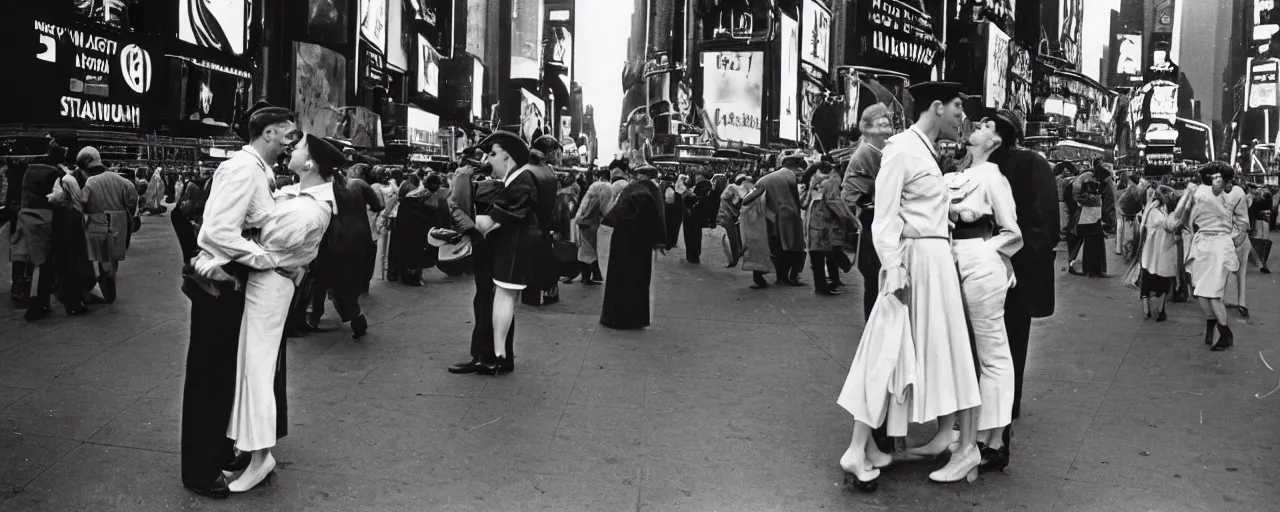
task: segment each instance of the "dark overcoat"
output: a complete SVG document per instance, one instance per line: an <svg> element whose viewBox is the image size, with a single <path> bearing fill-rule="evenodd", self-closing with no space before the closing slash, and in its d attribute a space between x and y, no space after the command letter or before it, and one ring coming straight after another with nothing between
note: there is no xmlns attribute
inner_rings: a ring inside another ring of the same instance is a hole
<svg viewBox="0 0 1280 512"><path fill-rule="evenodd" d="M1016 205L1019 228L1023 236L1024 247L1013 256L1012 261L1017 283L1007 296L1007 302L1021 302L1032 318L1044 318L1052 315L1055 308L1055 249L1060 239L1060 223L1057 187L1051 164L1036 152L1022 148L1014 148L1005 155L994 160L1009 182Z"/></svg>

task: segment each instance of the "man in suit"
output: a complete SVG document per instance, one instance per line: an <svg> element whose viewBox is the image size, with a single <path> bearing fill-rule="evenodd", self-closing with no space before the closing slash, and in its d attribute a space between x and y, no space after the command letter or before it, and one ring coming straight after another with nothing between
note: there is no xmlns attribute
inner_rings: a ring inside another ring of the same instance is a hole
<svg viewBox="0 0 1280 512"><path fill-rule="evenodd" d="M1058 194L1052 167L1044 157L1026 148L1015 147L998 158L992 158L1009 182L1016 203L1018 223L1023 236L1024 247L1011 258L1017 285L1009 291L1006 301L1005 323L1015 370L1015 390L1012 418L1019 419L1025 367L1032 319L1052 316L1055 306L1055 250L1060 238ZM997 115L1014 126L1019 140L1024 136L1025 125L1021 113L1001 108ZM1011 428L1005 430L1005 446L1009 445Z"/></svg>

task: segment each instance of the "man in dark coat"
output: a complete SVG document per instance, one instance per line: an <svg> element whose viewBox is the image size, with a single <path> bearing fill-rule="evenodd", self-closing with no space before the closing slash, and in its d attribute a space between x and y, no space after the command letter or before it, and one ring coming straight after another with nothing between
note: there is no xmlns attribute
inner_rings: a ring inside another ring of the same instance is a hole
<svg viewBox="0 0 1280 512"><path fill-rule="evenodd" d="M685 209L683 223L683 233L686 249L686 260L690 263L699 264L702 251L702 229L711 224L719 205L719 195L714 194L714 186L705 173L699 172L692 177L694 182L684 193L683 201Z"/></svg>
<svg viewBox="0 0 1280 512"><path fill-rule="evenodd" d="M765 198L770 252L777 275L777 283L793 286L805 286L795 277L804 266L807 246L805 242L797 181L803 168L804 157L797 153L782 157L782 167L757 180L755 189L743 199L742 206L747 207L763 194L767 194ZM763 278L764 272L753 272L753 288L767 288L768 284Z"/></svg>
<svg viewBox="0 0 1280 512"><path fill-rule="evenodd" d="M1023 248L1011 258L1017 285L1009 291L1006 301L1005 323L1015 370L1015 390L1012 418L1019 418L1024 375L1032 318L1044 318L1052 315L1055 307L1055 249L1060 239L1059 211L1057 202L1058 194L1052 166L1036 152L1020 147L1013 147L1006 153L992 158L1008 180L1016 203L1018 223L1023 236ZM1002 109L997 116L998 120L1012 124L1021 140L1024 125L1022 116L1014 111ZM1004 436L1009 437L1011 430L1006 428Z"/></svg>
<svg viewBox="0 0 1280 512"><path fill-rule="evenodd" d="M604 218L602 222L615 230L610 242L609 271L605 283L605 291L600 322L604 326L615 329L640 329L650 325L653 294L651 288L653 251L665 252L667 240L661 206L663 204L657 186L651 181L658 169L646 165L634 170L637 179L623 189L614 202L614 206Z"/></svg>

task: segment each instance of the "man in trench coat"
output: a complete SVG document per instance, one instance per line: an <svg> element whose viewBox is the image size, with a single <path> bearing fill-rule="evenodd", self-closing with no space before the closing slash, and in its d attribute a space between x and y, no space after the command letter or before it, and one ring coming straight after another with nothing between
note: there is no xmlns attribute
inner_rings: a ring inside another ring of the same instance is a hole
<svg viewBox="0 0 1280 512"><path fill-rule="evenodd" d="M746 207L753 203L761 194L765 194L766 214L770 251L777 276L777 283L793 286L805 286L793 277L803 268L807 247L805 242L798 187L798 178L803 169L804 158L797 154L783 156L781 168L759 179L754 190L744 198L742 206ZM753 276L755 289L767 286L762 272L755 272Z"/></svg>

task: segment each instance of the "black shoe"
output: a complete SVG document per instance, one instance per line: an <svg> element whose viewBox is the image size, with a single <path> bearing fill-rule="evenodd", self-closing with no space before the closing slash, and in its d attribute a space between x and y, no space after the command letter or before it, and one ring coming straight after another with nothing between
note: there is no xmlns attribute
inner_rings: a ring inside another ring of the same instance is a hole
<svg viewBox="0 0 1280 512"><path fill-rule="evenodd" d="M1239 312L1242 318L1249 318L1249 310L1247 307L1243 306L1239 306L1238 309Z"/></svg>
<svg viewBox="0 0 1280 512"><path fill-rule="evenodd" d="M491 362L484 362L476 364L474 373L486 375L497 375L502 372L504 367L509 367L514 370L513 363L509 362L506 358L498 358Z"/></svg>
<svg viewBox="0 0 1280 512"><path fill-rule="evenodd" d="M1217 327L1220 335L1217 343L1216 343L1211 347L1211 351L1224 351L1233 346L1233 333L1229 327L1229 326L1220 323Z"/></svg>
<svg viewBox="0 0 1280 512"><path fill-rule="evenodd" d="M223 471L230 472L237 472L242 471L247 468L251 461L251 452L246 451L240 453L224 466Z"/></svg>
<svg viewBox="0 0 1280 512"><path fill-rule="evenodd" d="M208 485L192 485L184 482L185 487L199 495L214 499L228 499L230 492L226 480L221 474L213 483Z"/></svg>
<svg viewBox="0 0 1280 512"><path fill-rule="evenodd" d="M25 322L33 322L39 320L51 314L53 310L50 306L45 306L41 307L37 307L29 308L24 315Z"/></svg>
<svg viewBox="0 0 1280 512"><path fill-rule="evenodd" d="M452 374L469 374L482 373L486 365L478 359L471 360L473 361L456 364L448 368L447 371Z"/></svg>
<svg viewBox="0 0 1280 512"><path fill-rule="evenodd" d="M859 491L868 493L875 491L878 487L878 477L867 481L862 481L854 474L846 471L844 474L844 484L847 486L852 486Z"/></svg>
<svg viewBox="0 0 1280 512"><path fill-rule="evenodd" d="M829 283L829 287L835 288L838 287L843 287L847 285L841 281L842 280L836 279L834 280L830 280Z"/></svg>
<svg viewBox="0 0 1280 512"><path fill-rule="evenodd" d="M93 311L83 304L79 304L79 305L67 308L66 307L66 312L68 316L79 316L87 314Z"/></svg>
<svg viewBox="0 0 1280 512"><path fill-rule="evenodd" d="M1167 316L1165 311L1161 310L1157 316L1156 322L1162 322L1167 320Z"/></svg>
<svg viewBox="0 0 1280 512"><path fill-rule="evenodd" d="M1204 342L1207 345L1212 345L1214 338L1214 331L1218 324L1217 319L1210 319L1206 321L1206 326Z"/></svg>
<svg viewBox="0 0 1280 512"><path fill-rule="evenodd" d="M547 297L543 299L542 305L546 306L547 305L552 305L560 302L559 296L555 297Z"/></svg>
<svg viewBox="0 0 1280 512"><path fill-rule="evenodd" d="M358 339L367 334L368 326L366 317L362 314L351 321L351 325L353 333L352 336L353 339Z"/></svg>
<svg viewBox="0 0 1280 512"><path fill-rule="evenodd" d="M601 284L599 281L595 280L588 279L584 279L583 281L582 279L582 284L588 286L592 286Z"/></svg>
<svg viewBox="0 0 1280 512"><path fill-rule="evenodd" d="M1260 270L1261 273L1265 274L1269 274L1272 272L1266 267L1262 267Z"/></svg>
<svg viewBox="0 0 1280 512"><path fill-rule="evenodd" d="M564 284L573 284L575 278L567 278L560 281Z"/></svg>
<svg viewBox="0 0 1280 512"><path fill-rule="evenodd" d="M979 466L981 471L999 471L1003 470L1008 466L1010 454L1007 446L1003 446L999 449L993 449L984 445L979 443L981 457L982 461Z"/></svg>
<svg viewBox="0 0 1280 512"><path fill-rule="evenodd" d="M815 294L819 295L828 296L837 296L842 294L843 292L835 289L827 288L829 289L821 290L815 289Z"/></svg>
<svg viewBox="0 0 1280 512"><path fill-rule="evenodd" d="M509 373L513 372L515 368L513 359L505 358L498 364L498 373Z"/></svg>

